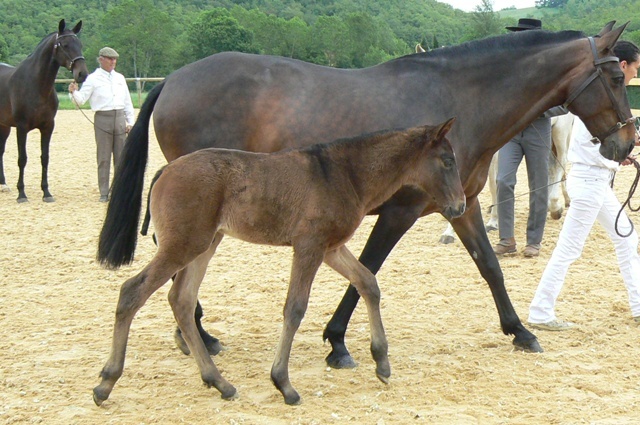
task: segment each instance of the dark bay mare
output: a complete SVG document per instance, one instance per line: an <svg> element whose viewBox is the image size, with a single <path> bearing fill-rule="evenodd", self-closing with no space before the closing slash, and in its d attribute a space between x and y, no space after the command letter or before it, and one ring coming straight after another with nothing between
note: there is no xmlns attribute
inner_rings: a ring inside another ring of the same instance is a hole
<svg viewBox="0 0 640 425"><path fill-rule="evenodd" d="M48 182L49 147L55 124L54 120L58 107L58 98L53 86L60 66L72 71L75 82L82 83L86 79L88 72L82 50L82 45L77 36L82 26L81 20L71 29L66 28L65 20L60 20L57 31L46 36L29 56L16 67L0 63L0 189L8 190L4 173L3 157L7 141L12 127L16 127L17 133L19 177L17 185L18 193L17 202L26 202L28 199L24 190L24 172L27 162L27 133L34 129L39 129L41 136L41 156L42 176L41 185L44 202L54 202L54 198L49 191Z"/></svg>
<svg viewBox="0 0 640 425"><path fill-rule="evenodd" d="M491 290L498 312L503 333L514 335L513 344L527 351L543 351L534 335L523 326L508 297L501 269L486 233L477 196L485 185L491 158L498 149L550 107L565 104L570 111L582 119L601 144L600 151L607 158L622 162L634 146L634 128L623 76L612 48L627 24L614 29L612 21L594 38L578 32L523 31L398 58L373 67L357 70L333 69L284 58L233 53L217 54L177 70L149 94L146 102L156 102L153 111L156 137L168 161L205 147L220 147L267 152L389 128L404 128L458 118L448 135L456 153L467 202L466 213L450 222ZM132 261L132 254L111 244L113 240L135 240L142 200L144 174L148 153L148 137L138 132L129 136L123 155L123 164L116 175L98 249L98 259L105 265L114 268ZM412 187L403 187L387 202L370 212L379 216L359 260L375 274L398 241L419 217L432 213L436 208L430 196ZM333 345L326 362L333 367L354 366L344 342L346 327L359 298L357 290L351 285L322 336ZM201 335L214 353L220 346L201 327ZM149 107L138 119L148 122Z"/></svg>
<svg viewBox="0 0 640 425"><path fill-rule="evenodd" d="M118 303L111 354L100 375L103 381L94 390L94 401L99 405L107 399L123 370L128 333L135 314L152 294L175 275L169 295L170 305L189 348L196 359L203 381L219 390L223 398L235 397L236 390L218 371L201 337L194 318L198 291L208 264L225 234L253 243L293 247L293 261L290 282L284 309L284 324L271 372L271 379L288 404L297 404L301 399L289 380L288 365L293 339L305 313L314 276L323 262L349 280L365 300L371 329L371 352L376 364L376 376L386 384L391 372L387 352L388 346L380 314L380 292L374 275L355 258L345 245L367 214L383 203L403 186L415 187L429 197L435 210L452 220L464 213L466 200L452 148L445 136L455 120L451 119L441 125L416 127L403 130L376 133L330 143L266 154L227 149L204 149L174 160L157 174L150 196L150 215L154 225L158 246L157 254L140 273L123 284ZM148 124L142 118L133 131L148 132ZM130 239L126 249L133 255L136 241Z"/></svg>

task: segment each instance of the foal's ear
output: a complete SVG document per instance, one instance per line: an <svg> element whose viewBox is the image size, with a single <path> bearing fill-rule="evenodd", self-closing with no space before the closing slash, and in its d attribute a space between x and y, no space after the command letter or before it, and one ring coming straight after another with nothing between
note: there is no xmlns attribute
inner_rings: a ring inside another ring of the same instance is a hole
<svg viewBox="0 0 640 425"><path fill-rule="evenodd" d="M59 22L58 33L61 34L62 34L66 26L65 20L63 19Z"/></svg>
<svg viewBox="0 0 640 425"><path fill-rule="evenodd" d="M452 126L456 120L456 117L452 117L445 122L436 127L435 133L436 135L436 139L439 140L445 137L448 132L450 131Z"/></svg>
<svg viewBox="0 0 640 425"><path fill-rule="evenodd" d="M82 26L82 20L80 20L75 26L72 30L74 34L78 34L81 30Z"/></svg>

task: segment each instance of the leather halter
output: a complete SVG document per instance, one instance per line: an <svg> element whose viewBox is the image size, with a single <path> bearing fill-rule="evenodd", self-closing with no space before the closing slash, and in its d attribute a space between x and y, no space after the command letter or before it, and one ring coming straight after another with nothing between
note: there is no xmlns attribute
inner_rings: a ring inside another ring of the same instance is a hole
<svg viewBox="0 0 640 425"><path fill-rule="evenodd" d="M68 58L67 65L62 65L70 71L72 71L73 64L79 59L85 60L85 57L81 55L71 59L71 57L61 44L60 39L64 37L77 37L77 34L66 34L60 35L56 34L56 41L54 46L54 50L60 48L67 57Z"/></svg>
<svg viewBox="0 0 640 425"><path fill-rule="evenodd" d="M594 63L595 71L575 90L571 94L563 105L566 109L597 77L602 82L606 92L618 116L619 121L606 132L602 135L594 137L590 140L594 143L599 143L621 129L625 126L634 122L637 117L626 118L617 101L611 89L605 80L601 65L608 62L614 62L619 63L619 58L612 56L598 58L598 54L593 36L588 38L594 58Z"/></svg>

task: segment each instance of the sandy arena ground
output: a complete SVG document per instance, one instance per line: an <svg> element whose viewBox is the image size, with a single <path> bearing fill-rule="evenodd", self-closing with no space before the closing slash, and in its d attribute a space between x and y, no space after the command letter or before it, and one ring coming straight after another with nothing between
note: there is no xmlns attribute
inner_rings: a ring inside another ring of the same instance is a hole
<svg viewBox="0 0 640 425"><path fill-rule="evenodd" d="M364 305L358 306L347 334L349 348L360 366L352 370L330 370L323 361L330 348L321 339L323 329L343 293L347 283L323 265L313 287L308 311L294 342L290 366L291 380L303 398L301 406L287 406L270 381L269 372L280 330L291 259L291 249L251 245L227 237L212 261L199 296L205 309L204 327L220 338L228 349L214 359L224 375L240 392L235 401L223 401L216 390L203 386L194 360L178 351L172 339L174 322L167 300L168 285L160 289L138 313L131 331L124 374L102 407L94 406L92 392L109 351L117 296L121 283L142 268L155 252L151 238L140 238L135 263L116 272L102 269L93 258L106 205L98 203L94 137L91 124L77 111L59 111L51 149L50 188L57 201L49 205L41 202L39 133L29 136L26 188L30 203L16 204L17 154L14 132L7 145L5 169L11 193L0 193L0 419L3 423L88 424L326 424L339 423L372 424L576 424L637 424L640 413L640 330L630 317L628 302L611 243L599 227L593 230L582 257L571 269L557 308L560 317L576 322L580 328L562 333L536 331L545 353L528 354L513 350L510 338L501 333L496 309L487 286L459 241L445 247L437 242L446 222L438 214L421 219L399 243L378 274L383 296L383 318L389 341L392 376L388 387L377 380L369 350L369 330ZM501 259L510 297L521 318L526 321L528 306L563 222L549 220L542 255L530 260L518 255ZM517 201L517 237L522 249L528 200L526 195ZM616 191L622 200L636 174L632 166L618 173ZM360 251L375 219L369 217L349 245L356 254ZM152 139L148 179L165 161ZM518 194L526 190L526 167L520 167ZM481 198L484 206L490 205L487 189ZM639 214L631 213L636 224L640 224Z"/></svg>

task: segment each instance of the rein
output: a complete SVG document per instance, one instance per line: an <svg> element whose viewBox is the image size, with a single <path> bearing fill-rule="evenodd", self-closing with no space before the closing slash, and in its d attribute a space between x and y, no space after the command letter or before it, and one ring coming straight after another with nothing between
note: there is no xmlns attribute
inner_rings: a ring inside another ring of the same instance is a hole
<svg viewBox="0 0 640 425"><path fill-rule="evenodd" d="M70 54L65 50L60 41L61 38L68 37L74 37L78 38L76 34L67 34L59 35L56 33L56 37L54 47L54 51L60 48L61 51L66 55L68 60L66 65L62 65L70 71L72 71L73 64L78 60L85 60L85 57L81 55L74 58L72 58Z"/></svg>
<svg viewBox="0 0 640 425"><path fill-rule="evenodd" d="M621 215L624 210L625 206L629 207L630 211L635 212L640 211L640 206L633 208L630 203L632 197L635 193L637 187L640 180L640 164L635 158L631 160L633 164L636 169L636 176L629 190L627 198L622 205L620 210L617 214L614 227L618 235L624 238L630 236L634 231L634 226L633 222L629 218L628 220L631 227L627 234L621 234L618 228L618 223ZM613 187L613 180L611 184Z"/></svg>
<svg viewBox="0 0 640 425"><path fill-rule="evenodd" d="M626 118L615 98L614 94L604 78L603 72L601 67L604 63L613 62L619 63L619 59L614 56L610 56L599 58L596 47L595 42L593 37L588 37L588 39L594 59L593 63L595 70L579 87L570 94L563 106L567 108L591 83L597 79L601 81L610 100L618 116L619 121L613 126L603 135L593 137L591 140L594 144L601 143L601 142L627 125L635 122L636 118L632 116L628 118Z"/></svg>

